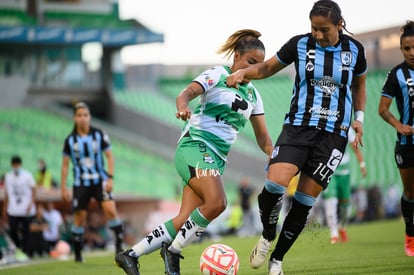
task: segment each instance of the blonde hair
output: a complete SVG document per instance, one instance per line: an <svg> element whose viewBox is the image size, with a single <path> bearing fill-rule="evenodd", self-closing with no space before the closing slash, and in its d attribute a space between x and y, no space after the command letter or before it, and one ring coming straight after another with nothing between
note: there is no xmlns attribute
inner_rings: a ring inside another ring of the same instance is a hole
<svg viewBox="0 0 414 275"><path fill-rule="evenodd" d="M224 52L224 57L228 59L234 52L239 51L243 53L248 50L253 49L260 49L265 50L263 43L258 39L261 35L261 33L255 30L249 29L243 29L237 31L230 36L225 43L223 43L217 51L218 54L223 54Z"/></svg>

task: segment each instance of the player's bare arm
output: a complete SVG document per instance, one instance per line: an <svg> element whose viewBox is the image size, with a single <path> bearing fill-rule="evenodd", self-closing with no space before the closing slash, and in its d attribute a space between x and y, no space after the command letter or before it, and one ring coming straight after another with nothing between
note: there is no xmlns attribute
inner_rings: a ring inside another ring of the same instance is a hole
<svg viewBox="0 0 414 275"><path fill-rule="evenodd" d="M189 119L191 116L191 110L188 105L189 102L195 98L203 93L203 88L197 83L196 82L192 82L177 96L176 101L176 106L177 110L176 114L176 118L181 119L185 121Z"/></svg>

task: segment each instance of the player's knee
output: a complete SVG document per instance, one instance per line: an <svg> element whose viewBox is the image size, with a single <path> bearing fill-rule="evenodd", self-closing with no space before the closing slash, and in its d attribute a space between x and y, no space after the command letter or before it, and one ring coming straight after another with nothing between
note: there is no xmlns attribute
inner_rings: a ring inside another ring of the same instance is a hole
<svg viewBox="0 0 414 275"><path fill-rule="evenodd" d="M226 208L227 206L227 202L225 198L218 198L208 203L207 207L209 210L211 216L215 218L216 217L220 215Z"/></svg>

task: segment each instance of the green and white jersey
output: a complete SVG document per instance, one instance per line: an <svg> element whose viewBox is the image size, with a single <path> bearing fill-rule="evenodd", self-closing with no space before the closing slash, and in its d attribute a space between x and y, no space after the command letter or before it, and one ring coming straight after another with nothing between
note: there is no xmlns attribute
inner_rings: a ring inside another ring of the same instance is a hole
<svg viewBox="0 0 414 275"><path fill-rule="evenodd" d="M192 81L199 83L203 87L204 92L200 97L200 101L190 119L186 122L180 140L188 131L193 139L202 141L208 146L224 160L225 160L232 144L236 141L237 136L239 132L245 125L251 116L264 114L263 102L258 92L252 83L243 84L239 85L239 89L231 88L226 85L226 78L231 72L230 68L226 66L215 66L205 71Z"/></svg>

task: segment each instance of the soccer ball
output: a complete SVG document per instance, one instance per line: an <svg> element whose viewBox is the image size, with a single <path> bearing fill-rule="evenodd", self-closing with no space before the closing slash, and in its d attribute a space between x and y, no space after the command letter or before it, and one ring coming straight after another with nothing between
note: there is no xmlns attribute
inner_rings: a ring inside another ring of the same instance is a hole
<svg viewBox="0 0 414 275"><path fill-rule="evenodd" d="M200 269L202 274L209 275L236 275L238 271L239 267L239 259L237 254L235 250L228 246L223 244L212 244L205 249L202 253L200 259Z"/></svg>

